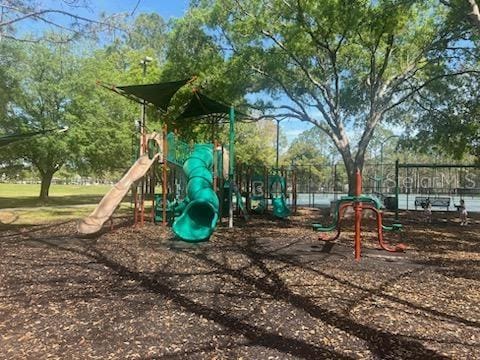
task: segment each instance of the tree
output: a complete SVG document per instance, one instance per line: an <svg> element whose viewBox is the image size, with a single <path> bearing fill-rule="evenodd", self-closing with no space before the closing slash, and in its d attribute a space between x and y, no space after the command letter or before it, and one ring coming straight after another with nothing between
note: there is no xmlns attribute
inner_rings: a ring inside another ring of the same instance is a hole
<svg viewBox="0 0 480 360"><path fill-rule="evenodd" d="M438 155L450 155L459 160L469 155L476 157L477 161L480 161L480 103L477 95L480 90L480 81L463 81L460 78L454 81L440 81L425 89L421 94L421 101L416 102L418 116L410 127L412 135L406 145L411 148L426 154L434 152ZM452 89L457 89L463 96L451 96Z"/></svg>
<svg viewBox="0 0 480 360"><path fill-rule="evenodd" d="M317 127L313 127L310 129L306 130L298 135L292 142L283 158L283 164L298 163L302 163L311 164L332 162L332 157L334 154L334 147L329 138Z"/></svg>
<svg viewBox="0 0 480 360"><path fill-rule="evenodd" d="M115 68L105 55L86 59L75 56L69 47L49 45L34 44L27 46L24 56L24 60L16 64L16 77L20 84L21 90L9 104L9 115L0 122L0 128L7 132L24 132L69 126L69 131L65 134L56 134L41 136L10 146L9 159L22 159L33 166L40 173L41 181L40 199L48 198L50 185L54 174L64 166L84 174L91 173L100 175L107 171L124 167L130 160L131 131L136 114L134 105L116 94L101 90L95 84L95 80L100 77L115 74Z"/></svg>
<svg viewBox="0 0 480 360"><path fill-rule="evenodd" d="M188 15L172 22L172 29L168 37L165 69L162 75L162 79L175 79L196 76L197 80L194 85L207 91L207 94L226 103L243 104L243 95L247 93L252 85L242 71L242 64L238 64L238 69L235 63L227 60L228 55L222 45L217 43L213 34L205 32L203 28L203 17L198 16L196 12L189 12Z"/></svg>
<svg viewBox="0 0 480 360"><path fill-rule="evenodd" d="M265 102L265 107L275 111L276 116L287 116L312 123L328 135L342 156L349 177L349 192L353 193L356 169L362 170L368 145L377 127L393 109L404 107L423 88L437 79L479 73L460 60L463 49L454 49L451 45L457 43L464 33L445 31L446 13L432 1L383 0L374 2L361 0L351 1L277 0L268 2L227 0L198 0L189 16L203 19L208 32L216 34L218 44L229 48L228 62L238 68L242 65L241 76L248 78L264 98L264 92L271 96L271 102ZM356 133L359 141L352 142L352 133Z"/></svg>
<svg viewBox="0 0 480 360"><path fill-rule="evenodd" d="M69 132L70 140L69 144L72 150L71 165L73 169L83 175L91 175L102 176L106 173L117 170L124 171L130 163L133 155L132 143L138 134L136 130L140 112L138 104L119 95L95 85L98 79L115 84L126 84L139 83L143 81L142 69L139 64L140 59L145 55L141 52L129 51L121 54L115 53L111 54L104 50L97 50L90 56L81 59L73 86L70 90L71 103L68 109L73 126ZM159 73L157 62L152 62L147 76L151 79L157 78Z"/></svg>
<svg viewBox="0 0 480 360"><path fill-rule="evenodd" d="M291 166L296 169L300 192L306 192L323 190L333 188L333 178L332 174L334 163L334 146L326 135L318 127L314 127L299 134L292 142L287 151L282 158L282 163L287 166Z"/></svg>
<svg viewBox="0 0 480 360"><path fill-rule="evenodd" d="M4 118L7 113L7 106L8 104L18 92L18 82L12 71L15 67L16 63L20 60L20 51L17 45L8 42L0 42L0 118Z"/></svg>
<svg viewBox="0 0 480 360"><path fill-rule="evenodd" d="M476 157L480 162L480 103L477 95L480 90L480 82L478 77L441 78L431 82L418 93L413 103L415 116L409 121L410 139L403 142L406 147L425 154L434 154L438 156L450 156L458 160L471 156ZM478 68L480 57L478 45L478 39L480 27L478 20L478 7L476 2L472 0L441 0L449 12L446 24L448 31L462 34L462 39L454 44L454 48L463 48L462 57L458 57L456 61L472 64Z"/></svg>
<svg viewBox="0 0 480 360"><path fill-rule="evenodd" d="M131 29L127 34L126 45L130 48L136 50L153 50L158 60L163 60L165 56L165 48L167 40L167 25L163 18L158 13L143 13L138 15L135 19Z"/></svg>
<svg viewBox="0 0 480 360"><path fill-rule="evenodd" d="M252 166L257 166L260 168L266 166L272 166L275 164L276 154L276 130L277 124L271 120L263 120L253 123L238 123L236 129L236 136L235 147L236 157L239 163L246 164ZM228 134L225 130L225 142L227 144ZM280 147L282 144L283 136L280 136Z"/></svg>
<svg viewBox="0 0 480 360"><path fill-rule="evenodd" d="M244 97L248 90L248 79L242 76L243 74L226 61L222 47L215 43L215 38L201 29L203 23L201 18L189 16L171 21L171 30L168 34L166 46L166 62L162 67L161 80L167 81L190 78L194 79L191 84L180 91L173 99L173 104L165 117L170 129L174 127L181 137L187 140L202 141L211 141L212 124L202 125L189 121L175 121L192 95L192 90L197 89L209 97L227 105L234 105L239 110L248 113L248 109L243 106L245 102ZM239 161L246 164L273 165L275 157L275 124L271 121L261 121L256 124L242 124L237 121L237 147L236 151ZM228 127L221 124L215 126L215 132L219 140L224 144L228 143ZM258 140L259 144L254 144L254 139Z"/></svg>
<svg viewBox="0 0 480 360"><path fill-rule="evenodd" d="M480 29L480 10L476 0L467 0L470 6L471 11L469 14L471 20L474 25L479 29Z"/></svg>
<svg viewBox="0 0 480 360"><path fill-rule="evenodd" d="M3 122L3 127L11 131L20 132L28 132L36 129L41 130L71 126L68 109L71 103L70 90L76 74L78 63L68 52L63 51L63 48L52 48L38 45L28 46L24 61L17 64L16 69L22 91L12 101L10 117ZM54 174L70 159L71 153L68 143L68 136L59 136L55 134L33 138L29 141L12 146L16 158L21 158L34 166L40 174L41 182L40 198L45 200L48 196L50 185Z"/></svg>
<svg viewBox="0 0 480 360"><path fill-rule="evenodd" d="M471 26L475 27L480 31L480 10L478 5L477 0L440 0L441 3L451 9L451 13L452 17L458 22L462 23L469 22Z"/></svg>

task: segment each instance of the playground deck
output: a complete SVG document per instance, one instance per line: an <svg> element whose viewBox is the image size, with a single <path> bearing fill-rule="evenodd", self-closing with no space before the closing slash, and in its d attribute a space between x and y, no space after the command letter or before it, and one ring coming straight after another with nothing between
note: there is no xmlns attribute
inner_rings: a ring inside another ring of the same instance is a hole
<svg viewBox="0 0 480 360"><path fill-rule="evenodd" d="M377 250L374 240L365 236L363 259L359 264L353 261L352 232L345 231L337 243L330 245L318 241L309 224L320 217L320 210L303 210L286 222L266 217L253 217L248 224L240 223L232 231L220 226L208 243L192 244L172 241L170 229L149 225L140 230L120 226L122 219L116 218L117 230L92 237L82 238L75 235L75 222L37 226L2 227L0 235L0 359L48 358L215 359L409 359L480 358L480 216L475 214L470 226L460 228L454 213L435 213L434 224L418 223L418 214L402 215L406 225L405 242L410 247L406 253L392 254Z"/></svg>

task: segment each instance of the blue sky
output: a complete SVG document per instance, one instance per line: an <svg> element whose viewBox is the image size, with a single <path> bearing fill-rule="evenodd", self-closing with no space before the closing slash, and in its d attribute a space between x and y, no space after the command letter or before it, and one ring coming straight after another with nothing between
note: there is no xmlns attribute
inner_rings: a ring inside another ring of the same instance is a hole
<svg viewBox="0 0 480 360"><path fill-rule="evenodd" d="M181 17L188 8L189 0L140 0L140 2L135 13L144 12L157 12L166 19L173 17ZM89 6L91 10L79 9L78 13L94 16L102 12L110 13L126 12L130 14L134 9L137 3L137 0L92 0L86 2ZM42 3L58 7L59 5L59 0L47 0Z"/></svg>
<svg viewBox="0 0 480 360"><path fill-rule="evenodd" d="M185 13L188 8L189 0L162 0L158 1L152 0L121 0L117 1L111 0L79 0L79 4L85 4L85 6L71 7L60 1L56 0L44 0L39 2L41 8L49 8L67 11L86 18L93 19L98 18L100 14L104 13L107 15L122 13L130 15L135 10L132 18L142 12L157 12L166 20L177 17L181 17ZM37 34L45 30L51 29L55 28L40 22L26 21L20 23L19 31ZM70 19L61 15L51 14L49 18L66 25L70 22Z"/></svg>

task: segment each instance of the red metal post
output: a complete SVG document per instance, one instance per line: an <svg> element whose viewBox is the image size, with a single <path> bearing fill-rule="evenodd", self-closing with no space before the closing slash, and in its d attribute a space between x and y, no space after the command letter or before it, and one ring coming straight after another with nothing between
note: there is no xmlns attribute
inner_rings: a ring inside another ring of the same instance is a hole
<svg viewBox="0 0 480 360"><path fill-rule="evenodd" d="M134 200L134 224L135 228L137 226L138 218L138 200L137 195L138 185L136 185L135 189L132 189L132 192Z"/></svg>
<svg viewBox="0 0 480 360"><path fill-rule="evenodd" d="M140 225L142 226L144 225L145 215L145 179L142 179L141 182L141 192L140 203L141 201L140 208Z"/></svg>

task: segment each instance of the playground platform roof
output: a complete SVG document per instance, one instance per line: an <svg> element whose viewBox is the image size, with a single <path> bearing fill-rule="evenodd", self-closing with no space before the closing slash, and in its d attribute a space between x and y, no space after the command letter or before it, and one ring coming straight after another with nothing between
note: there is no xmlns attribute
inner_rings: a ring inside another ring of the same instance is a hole
<svg viewBox="0 0 480 360"><path fill-rule="evenodd" d="M178 90L189 82L190 78L178 81L151 84L116 86L107 86L103 83L99 84L137 102L141 103L146 102L159 108L166 112L171 100Z"/></svg>
<svg viewBox="0 0 480 360"><path fill-rule="evenodd" d="M110 85L100 81L97 82L99 85L115 92L141 104L145 102L162 110L166 111L174 95L185 85L191 81L191 79L184 79L184 80L151 84L131 85L120 86ZM177 117L177 120L183 121L187 119L200 121L205 120L209 123L214 122L218 123L228 118L230 107L199 92L195 88L190 99L181 115ZM236 115L247 117L243 113L236 111Z"/></svg>
<svg viewBox="0 0 480 360"><path fill-rule="evenodd" d="M193 95L182 114L177 119L182 119L198 117L203 117L208 115L217 114L229 114L230 107L210 98L207 96L195 90L194 89Z"/></svg>

